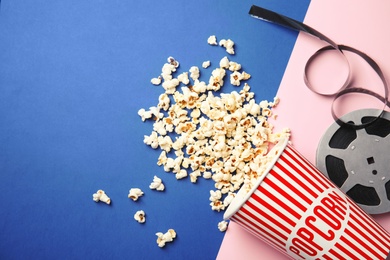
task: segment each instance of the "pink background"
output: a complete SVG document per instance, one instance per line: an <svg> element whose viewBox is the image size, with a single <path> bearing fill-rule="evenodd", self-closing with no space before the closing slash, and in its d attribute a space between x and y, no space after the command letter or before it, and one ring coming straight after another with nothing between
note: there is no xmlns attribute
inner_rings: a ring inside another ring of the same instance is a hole
<svg viewBox="0 0 390 260"><path fill-rule="evenodd" d="M277 95L281 100L280 105L273 111L278 115L277 119L271 122L275 125L275 131L282 128L289 127L292 133L291 141L295 148L314 164L317 146L326 129L334 122L330 111L332 98L320 96L310 91L305 85L303 79L304 66L309 57L325 43L304 33L300 33L288 64ZM387 13L390 9L390 1L384 0L368 1L364 0L346 0L342 1L332 0L312 0L305 18L304 23L314 28L330 38L338 44L348 45L366 53L378 63L385 75L388 83L390 79L390 37L387 27L390 23L390 17ZM265 259L282 260L288 258L243 230L236 224L231 222L223 240L217 259L221 260L238 259ZM354 86L369 88L380 93L383 87L376 75L365 63L355 56L347 54L351 61L354 80ZM350 109L373 107L377 108L376 102L369 98L356 97L354 104L347 103ZM390 213L373 216L386 230L390 231ZM316 81L323 82L329 78L326 73L315 74ZM333 61L331 66L336 66Z"/></svg>

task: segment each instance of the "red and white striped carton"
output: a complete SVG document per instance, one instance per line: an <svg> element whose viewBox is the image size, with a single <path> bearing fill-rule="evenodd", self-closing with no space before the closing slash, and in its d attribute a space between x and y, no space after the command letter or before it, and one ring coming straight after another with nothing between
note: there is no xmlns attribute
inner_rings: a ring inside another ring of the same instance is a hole
<svg viewBox="0 0 390 260"><path fill-rule="evenodd" d="M291 146L286 139L273 148L278 152L256 184L248 193L244 187L240 189L235 198L225 212L224 218L235 222L248 231L291 258L295 259L352 260L366 260L386 259L390 250L390 234L385 230L373 219L360 208L346 195Z"/></svg>

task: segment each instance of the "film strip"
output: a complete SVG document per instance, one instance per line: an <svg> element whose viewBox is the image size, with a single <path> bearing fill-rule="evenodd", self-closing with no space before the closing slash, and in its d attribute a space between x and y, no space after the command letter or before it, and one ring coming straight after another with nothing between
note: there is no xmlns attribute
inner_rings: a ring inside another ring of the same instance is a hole
<svg viewBox="0 0 390 260"><path fill-rule="evenodd" d="M384 110L389 106L388 95L388 86L383 73L378 64L366 54L350 46L337 44L329 38L308 25L290 18L263 8L253 5L248 13L257 18L308 34L326 42L328 45L316 51L307 61L303 74L305 84L314 93L332 98L331 114L335 122L329 127L323 136L317 149L317 167L322 172L369 214L385 213L390 211L390 173L387 166L388 160L386 156L390 143L390 113ZM308 72L314 61L323 53L329 51L337 51L348 66L348 74L338 90L334 92L329 92L325 89L320 91L313 84ZM369 89L353 86L353 76L346 52L356 54L367 63L381 80L383 87L383 96ZM368 95L380 100L383 105L382 109L366 109L356 110L340 117L336 114L334 105L338 99L349 94L359 94Z"/></svg>
<svg viewBox="0 0 390 260"><path fill-rule="evenodd" d="M372 123L382 116L386 108L389 104L388 97L388 88L386 80L382 71L377 63L370 57L366 54L352 47L345 45L339 45L323 34L303 23L282 15L266 9L253 5L248 13L256 18L284 26L290 29L304 32L328 43L329 45L322 48L315 52L309 59L306 64L303 75L306 86L313 92L319 95L333 97L333 102L331 108L331 112L334 119L339 125L348 125L353 128L357 129L365 127ZM312 81L308 75L308 71L314 60L318 58L320 54L327 51L337 51L345 61L348 64L349 72L344 82L337 91L333 92L322 91L316 90ZM383 108L379 111L378 115L368 122L357 124L351 124L347 121L344 121L336 115L334 107L335 101L341 97L353 93L363 94L372 96L380 100L383 104ZM352 75L348 59L343 52L350 52L359 56L371 67L381 80L383 85L383 96L366 88L354 87L352 85Z"/></svg>

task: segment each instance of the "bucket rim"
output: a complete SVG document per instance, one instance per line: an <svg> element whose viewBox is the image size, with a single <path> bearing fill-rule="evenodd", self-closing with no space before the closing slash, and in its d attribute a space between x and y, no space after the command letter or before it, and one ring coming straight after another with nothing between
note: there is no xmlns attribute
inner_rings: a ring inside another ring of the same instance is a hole
<svg viewBox="0 0 390 260"><path fill-rule="evenodd" d="M224 220L228 220L234 216L242 207L248 200L257 189L273 167L279 159L288 145L289 143L289 137L285 137L280 139L275 145L267 154L266 156L274 155L274 158L266 164L268 164L264 171L252 187L250 191L247 192L244 185L239 189L234 198L229 205L225 211L223 218Z"/></svg>

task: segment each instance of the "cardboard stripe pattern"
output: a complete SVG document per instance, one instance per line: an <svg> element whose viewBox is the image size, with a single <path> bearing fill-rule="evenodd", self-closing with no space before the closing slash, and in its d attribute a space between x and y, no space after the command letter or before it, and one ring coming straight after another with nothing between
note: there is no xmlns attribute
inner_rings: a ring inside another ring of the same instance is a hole
<svg viewBox="0 0 390 260"><path fill-rule="evenodd" d="M386 231L341 191L290 145L288 144L264 179L238 211L230 218L252 234L263 240L292 259L312 259L325 260L338 259L375 260L386 259L390 250L390 234Z"/></svg>

